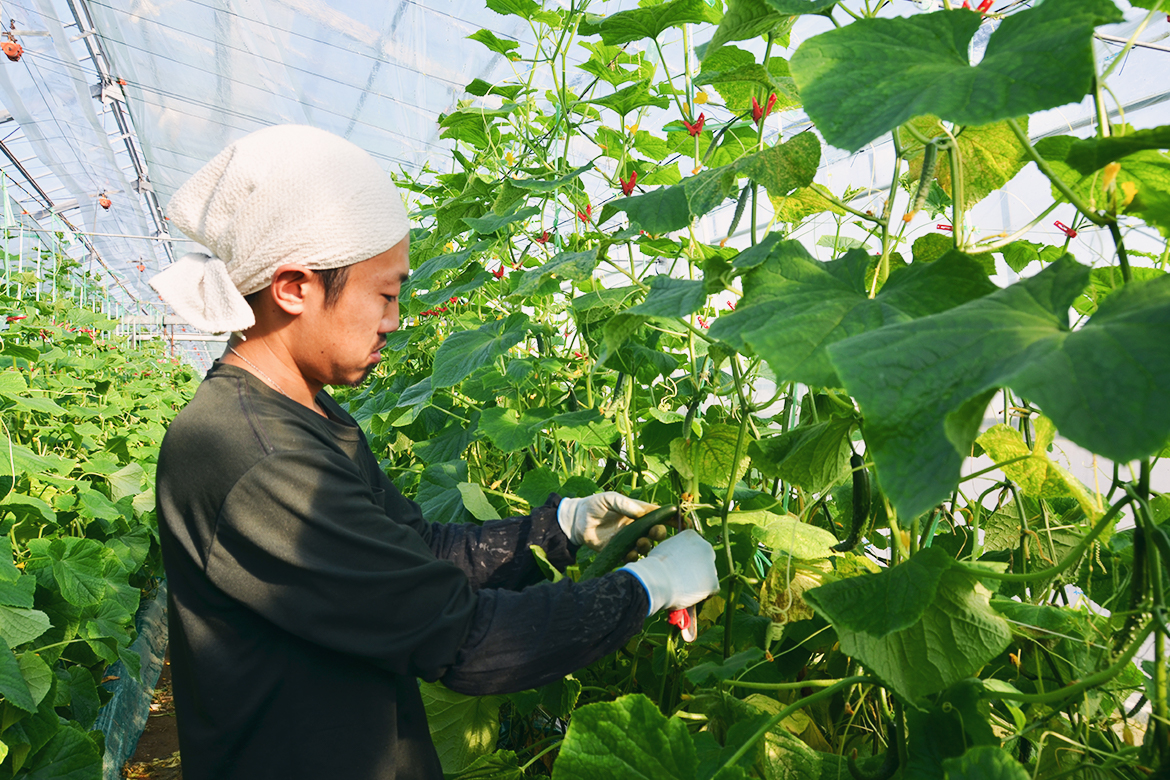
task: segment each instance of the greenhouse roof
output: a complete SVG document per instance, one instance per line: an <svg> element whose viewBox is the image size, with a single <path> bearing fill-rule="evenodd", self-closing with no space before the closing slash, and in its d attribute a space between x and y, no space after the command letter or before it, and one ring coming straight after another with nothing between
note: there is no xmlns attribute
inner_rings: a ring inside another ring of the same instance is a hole
<svg viewBox="0 0 1170 780"><path fill-rule="evenodd" d="M438 115L473 97L464 89L475 77L494 84L526 67L466 38L484 28L502 40L532 41L528 21L488 10L483 2L421 0L365 1L286 0L202 2L195 0L22 0L0 4L0 16L24 49L19 62L0 61L0 133L9 253L32 261L31 247L54 244L98 275L121 312L159 316L164 310L146 280L192 245L169 233L164 212L169 197L186 178L227 144L255 129L277 123L306 123L341 134L370 151L391 171L443 170L453 144L439 137ZM1167 123L1170 25L1161 17L1139 34L1139 42L1110 80L1118 103L1127 108L1125 119L1142 128ZM831 149L822 161L821 179L864 188L882 187L890 151L879 141L853 155ZM1091 131L1093 108L1088 100L1033 117L1031 135ZM1099 59L1112 58L1146 14L1120 0L1127 21L1098 30ZM1023 177L997 197L1027 203L1045 195L1047 185L1038 177ZM793 32L791 52L803 39L829 28L824 17L802 17ZM1005 229L1011 221L1002 202L980 205L989 230ZM786 137L809 125L800 112L786 112L769 129ZM901 0L886 7L890 15L914 14L941 4L932 0ZM634 0L594 3L590 10L605 14L638 6ZM972 43L977 58L995 25L988 21ZM590 161L595 151L584 144L572 150L575 164ZM728 223L727 206L699 234L715 235L714 225ZM698 33L700 46L710 29Z"/></svg>

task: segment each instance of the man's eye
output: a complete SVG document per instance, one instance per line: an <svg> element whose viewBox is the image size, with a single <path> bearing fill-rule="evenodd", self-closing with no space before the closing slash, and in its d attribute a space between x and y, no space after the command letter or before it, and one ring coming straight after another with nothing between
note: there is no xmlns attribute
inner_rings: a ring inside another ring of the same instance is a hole
<svg viewBox="0 0 1170 780"><path fill-rule="evenodd" d="M398 301L398 296L394 295L384 295L383 296L385 300L389 303L393 303Z"/></svg>

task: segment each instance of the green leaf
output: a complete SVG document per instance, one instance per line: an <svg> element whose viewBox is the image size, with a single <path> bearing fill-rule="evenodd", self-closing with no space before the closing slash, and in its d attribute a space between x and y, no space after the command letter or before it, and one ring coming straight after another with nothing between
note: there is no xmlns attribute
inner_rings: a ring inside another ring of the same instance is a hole
<svg viewBox="0 0 1170 780"><path fill-rule="evenodd" d="M776 145L741 160L735 166L738 173L747 176L755 182L765 187L770 197L780 198L799 188L810 186L820 164L821 154L820 142L812 131L805 131L793 137L785 143Z"/></svg>
<svg viewBox="0 0 1170 780"><path fill-rule="evenodd" d="M481 486L475 483L461 482L456 486L461 495L464 507L469 511L476 520L483 521L500 519L500 515L488 500Z"/></svg>
<svg viewBox="0 0 1170 780"><path fill-rule="evenodd" d="M697 757L694 745L684 722L676 717L667 719L647 697L640 693L621 697L613 701L587 705L574 712L553 771L553 780L596 780L601 777L614 778L655 778L661 780L696 780Z"/></svg>
<svg viewBox="0 0 1170 780"><path fill-rule="evenodd" d="M499 709L505 698L501 696L472 697L459 694L438 683L420 682L419 687L426 710L432 740L438 753L444 773L454 773L465 769L476 759L493 751L499 735Z"/></svg>
<svg viewBox="0 0 1170 780"><path fill-rule="evenodd" d="M482 97L490 94L501 95L505 100L514 101L517 95L524 90L524 87L519 85L494 85L487 82L480 78L476 78L464 88L470 94Z"/></svg>
<svg viewBox="0 0 1170 780"><path fill-rule="evenodd" d="M102 776L102 751L91 736L75 726L66 724L61 726L44 747L36 754L23 777L29 780L99 780Z"/></svg>
<svg viewBox="0 0 1170 780"><path fill-rule="evenodd" d="M98 603L105 593L106 585L103 573L104 565L102 561L103 546L95 540L86 538L66 537L52 541L47 550L53 574L62 594L70 603L82 607Z"/></svg>
<svg viewBox="0 0 1170 780"><path fill-rule="evenodd" d="M28 651L18 655L18 663L33 700L38 706L52 688L52 680L53 674L46 663L34 652Z"/></svg>
<svg viewBox="0 0 1170 780"><path fill-rule="evenodd" d="M460 459L469 445L478 438L478 424L468 426L460 422L456 421L441 432L430 437L426 441L415 442L412 447L413 454L427 464L435 463Z"/></svg>
<svg viewBox="0 0 1170 780"><path fill-rule="evenodd" d="M579 252L562 252L538 268L526 271L512 294L512 298L532 295L550 279L560 281L580 281L589 278L599 262L598 249L592 249Z"/></svg>
<svg viewBox="0 0 1170 780"><path fill-rule="evenodd" d="M1002 247L1001 254L1006 264L1018 274L1035 260L1045 264L1053 262L1064 255L1064 250L1056 246L1046 245L1019 240Z"/></svg>
<svg viewBox="0 0 1170 780"><path fill-rule="evenodd" d="M967 47L982 21L981 14L961 9L897 18L863 19L804 41L789 64L809 115L829 144L852 152L912 118L929 114L960 125L983 125L1078 101L1090 90L1094 76L1092 33L1097 25L1121 21L1123 17L1110 0L1051 0L1007 17L992 35L981 63L970 66Z"/></svg>
<svg viewBox="0 0 1170 780"><path fill-rule="evenodd" d="M444 523L461 522L470 517L463 504L463 496L457 485L468 480L467 462L461 460L429 465L421 472L418 489L415 499L419 503L424 518L430 522L440 522Z"/></svg>
<svg viewBox="0 0 1170 780"><path fill-rule="evenodd" d="M1069 145L1064 161L1081 175L1086 176L1105 167L1109 163L1117 161L1137 152L1148 150L1164 150L1170 147L1170 125L1136 131L1126 128L1120 128L1126 131L1124 135L1113 135L1107 138L1094 137L1074 140Z"/></svg>
<svg viewBox="0 0 1170 780"><path fill-rule="evenodd" d="M765 658L763 651L757 647L753 647L735 654L720 662L709 662L698 665L686 670L685 675L688 680L697 685L708 685L713 681L717 683L733 679L742 673L747 667L756 665Z"/></svg>
<svg viewBox="0 0 1170 780"><path fill-rule="evenodd" d="M540 5L532 0L486 0L486 7L491 10L502 15L507 15L511 14L519 16L527 20L531 20L541 9Z"/></svg>
<svg viewBox="0 0 1170 780"><path fill-rule="evenodd" d="M642 107L647 106L653 106L660 109L666 109L669 105L669 99L665 97L656 97L651 94L649 88L649 81L642 81L618 90L609 95L591 100L586 102L614 110L619 116L624 117Z"/></svg>
<svg viewBox="0 0 1170 780"><path fill-rule="evenodd" d="M776 214L777 221L792 224L798 223L808 217L818 213L827 212L840 215L846 215L845 210L829 199L831 195L830 191L822 185L814 183L807 187L801 188L789 195L770 199Z"/></svg>
<svg viewBox="0 0 1170 780"><path fill-rule="evenodd" d="M17 475L37 475L46 473L64 475L69 473L75 465L75 460L64 458L52 453L41 455L26 447L8 440L0 443L0 476L13 476L13 469Z"/></svg>
<svg viewBox="0 0 1170 780"><path fill-rule="evenodd" d="M708 23L717 21L711 8L702 0L676 0L645 8L638 8L620 12L599 19L586 17L577 30L583 36L600 35L606 45L617 46L646 38L656 39L665 29L689 23Z"/></svg>
<svg viewBox="0 0 1170 780"><path fill-rule="evenodd" d="M425 287L437 273L462 267L476 254L484 250L490 245L488 241L480 241L474 245L457 253L440 255L427 260L411 273L407 281L402 286L400 298L405 301L410 299L414 291Z"/></svg>
<svg viewBox="0 0 1170 780"><path fill-rule="evenodd" d="M748 449L754 467L769 478L778 478L797 485L807 491L819 493L838 480L849 470L850 444L849 434L854 420L834 417L824 422L805 425L779 435L752 442Z"/></svg>
<svg viewBox="0 0 1170 780"><path fill-rule="evenodd" d="M524 780L525 775L518 758L514 752L499 750L492 753L481 756L466 767L462 772L452 775L447 775L444 780Z"/></svg>
<svg viewBox="0 0 1170 780"><path fill-rule="evenodd" d="M989 607L990 592L973 577L952 566L952 560L938 548L926 548L906 562L876 575L846 578L804 592L804 599L837 630L842 651L860 661L903 697L912 702L943 689L971 675L1006 647L1012 636L1007 622Z"/></svg>
<svg viewBox="0 0 1170 780"><path fill-rule="evenodd" d="M517 222L521 222L539 213L539 208L534 206L523 208L511 214L499 215L492 214L484 217L478 218L464 217L463 221L479 234L484 235L494 234L504 227Z"/></svg>
<svg viewBox="0 0 1170 780"><path fill-rule="evenodd" d="M773 55L769 60L767 68L755 61L755 56L735 46L723 46L703 60L703 69L694 82L696 86L712 84L724 99L730 110L741 113L747 110L753 97L759 97L761 88L765 94L774 93L778 96L775 110L783 110L800 105L799 96L789 72L787 60Z"/></svg>
<svg viewBox="0 0 1170 780"><path fill-rule="evenodd" d="M514 492L529 503L530 507L535 508L543 505L551 493L557 492L561 484L559 477L546 467L543 466L525 473L520 484Z"/></svg>
<svg viewBox="0 0 1170 780"><path fill-rule="evenodd" d="M1082 315L1090 316L1096 312L1100 304L1114 292L1125 285L1124 275L1118 266L1104 266L1093 269L1090 276L1090 283L1082 295L1073 304L1075 310ZM1145 281L1155 279L1167 273L1159 268L1143 267L1139 266L1130 268L1131 279ZM1045 246L1044 250L1055 250L1059 254L1058 247Z"/></svg>
<svg viewBox="0 0 1170 780"><path fill-rule="evenodd" d="M1170 238L1170 155L1154 150L1136 152L1119 160L1120 168L1110 189L1105 187L1104 174L1095 171L1085 175L1072 166L1069 160L1078 139L1067 136L1053 136L1037 142L1036 149L1048 162L1054 173L1062 180L1093 210L1104 209L1137 217L1158 228L1163 235ZM1053 186L1053 198L1063 199L1063 195Z"/></svg>
<svg viewBox="0 0 1170 780"><path fill-rule="evenodd" d="M957 137L957 141L963 166L964 209L968 209L1012 180L1030 160L1025 149L1006 122L998 122L993 124L965 127ZM938 159L935 180L948 197L953 197L949 152L942 152ZM922 145L907 135L906 152L911 155L908 175L914 182L920 178L922 166ZM916 118L912 123L927 138L945 137L945 131L940 121L934 116ZM1019 123L1024 132L1028 131L1028 117L1021 117Z"/></svg>
<svg viewBox="0 0 1170 780"><path fill-rule="evenodd" d="M433 388L451 387L464 379L479 367L489 364L524 338L528 322L527 314L517 312L504 319L489 321L476 330L453 333L440 346L435 355L431 383Z"/></svg>
<svg viewBox="0 0 1170 780"><path fill-rule="evenodd" d="M12 400L16 400L28 393L28 386L21 372L13 367L0 372L0 396Z"/></svg>
<svg viewBox="0 0 1170 780"><path fill-rule="evenodd" d="M59 685L66 686L65 690L68 696L74 721L78 722L84 729L92 728L99 712L101 703L94 678L88 669L78 666L73 666L68 669L67 675L63 675Z"/></svg>
<svg viewBox="0 0 1170 780"><path fill-rule="evenodd" d="M865 418L863 432L884 490L902 516L913 517L927 510L948 495L959 478L961 462L968 453L987 401L997 388L1008 387L1039 406L1067 438L1091 451L1123 463L1158 452L1170 435L1170 344L1164 336L1170 317L1170 276L1128 284L1105 301L1091 320L1075 332L1069 329L1068 310L1088 281L1089 270L1066 256L1031 278L951 310L854 337L830 347L830 355L847 388L858 401Z"/></svg>
<svg viewBox="0 0 1170 780"><path fill-rule="evenodd" d="M1047 451L1054 441L1056 430L1049 419L1039 415L1034 420L1034 446L1029 449L1020 431L1005 424L996 424L986 431L975 440L996 463L1028 456L1026 460L1020 460L1002 467L1005 476L1015 481L1024 494L1038 498L1073 497L1090 520L1102 514L1102 509L1079 480L1047 456Z"/></svg>
<svg viewBox="0 0 1170 780"><path fill-rule="evenodd" d="M743 288L747 291L734 312L719 317L712 325L709 334L743 351L749 350L766 358L778 381L796 381L815 386L841 386L827 355L828 346L850 336L941 311L995 290L975 261L955 251L932 263L895 269L875 298L869 298L864 276L872 259L862 250L854 250L828 263L817 262L798 241L778 241L767 260L744 275Z"/></svg>
<svg viewBox="0 0 1170 780"><path fill-rule="evenodd" d="M502 39L497 36L491 31L487 29L481 29L466 37L470 39L481 43L490 50L511 59L517 56L511 52L519 48L519 43L515 41Z"/></svg>
<svg viewBox="0 0 1170 780"><path fill-rule="evenodd" d="M683 476L695 475L699 482L719 488L726 488L738 481L746 473L750 460L745 453L736 468L734 475L730 473L734 459L739 426L721 424L707 426L701 438L686 440L680 438L671 442L671 463ZM745 436L745 443L751 441L750 434Z"/></svg>
<svg viewBox="0 0 1170 780"><path fill-rule="evenodd" d="M8 606L0 606L0 635L9 646L16 647L32 641L44 634L51 626L49 618L44 612L32 609Z"/></svg>
<svg viewBox="0 0 1170 780"><path fill-rule="evenodd" d="M665 275L658 275L649 280L650 289L645 299L639 304L627 310L627 313L653 317L679 318L687 316L702 307L707 297L702 281L678 279Z"/></svg>
<svg viewBox="0 0 1170 780"><path fill-rule="evenodd" d="M490 407L481 413L479 428L487 439L503 452L517 452L535 443L537 433L551 416L548 409L526 409L522 414L511 408L499 407Z"/></svg>
<svg viewBox="0 0 1170 780"><path fill-rule="evenodd" d="M728 513L728 523L750 525L752 537L779 556L791 557L801 560L818 560L827 558L834 554L830 548L839 541L831 532L803 522L793 515L778 515L770 512L758 511L736 511Z"/></svg>
<svg viewBox="0 0 1170 780"><path fill-rule="evenodd" d="M112 500L117 501L126 496L135 496L142 492L148 477L142 466L136 462L132 462L109 476Z"/></svg>
<svg viewBox="0 0 1170 780"><path fill-rule="evenodd" d="M0 582L0 605L28 609L33 607L36 584L35 577L22 575L11 581ZM13 571L19 571L13 567Z"/></svg>
<svg viewBox="0 0 1170 780"><path fill-rule="evenodd" d="M764 0L767 4L777 11L784 14L814 14L821 13L833 7L840 0Z"/></svg>
<svg viewBox="0 0 1170 780"><path fill-rule="evenodd" d="M552 180L536 179L514 179L509 181L509 185L525 190L544 193L553 192L559 189L593 168L592 161L572 171L564 176Z"/></svg>
<svg viewBox="0 0 1170 780"><path fill-rule="evenodd" d="M945 771L945 780L1029 780L1030 776L1023 766L1008 754L1002 747L985 745L973 747L958 758L945 759L942 764Z"/></svg>
<svg viewBox="0 0 1170 780"><path fill-rule="evenodd" d="M492 135L499 132L493 128L495 120L507 117L515 108L509 104L499 109L489 109L474 107L459 110L447 115L441 115L439 123L441 130L440 137L463 141L479 148L487 148L493 141ZM443 214L440 210L439 219L440 229L444 226ZM465 205L459 216L467 212Z"/></svg>
<svg viewBox="0 0 1170 780"><path fill-rule="evenodd" d="M0 693L8 703L28 713L36 712L39 701L34 699L24 678L19 661L9 648L5 637L0 637Z"/></svg>
<svg viewBox="0 0 1170 780"><path fill-rule="evenodd" d="M631 222L650 233L657 235L686 227L689 223L691 217L685 192L681 184L658 189L644 194L625 198L605 203L598 223L604 223L615 213L624 211Z"/></svg>
<svg viewBox="0 0 1170 780"><path fill-rule="evenodd" d="M714 56L721 46L730 42L750 39L778 30L786 30L791 28L792 20L789 16L773 9L762 0L728 0L726 12L720 22L706 50L706 56Z"/></svg>

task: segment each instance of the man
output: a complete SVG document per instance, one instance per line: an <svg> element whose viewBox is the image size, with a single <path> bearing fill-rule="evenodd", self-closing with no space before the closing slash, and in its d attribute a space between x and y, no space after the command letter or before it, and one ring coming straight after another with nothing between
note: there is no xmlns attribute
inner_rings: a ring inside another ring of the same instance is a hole
<svg viewBox="0 0 1170 780"><path fill-rule="evenodd" d="M325 385L360 383L376 365L387 334L399 327L399 291L408 274L408 224L401 198L373 158L349 142L310 127L280 126L256 132L228 147L178 191L168 206L171 222L216 255L187 255L151 281L162 297L193 324L208 331L239 331L169 430L160 451L157 480L160 531L170 596L170 653L185 780L280 778L441 779L416 680L441 680L453 690L474 695L512 692L548 683L619 648L656 610L691 606L717 589L713 549L693 530L662 543L647 557L596 581L542 585L528 545L542 546L551 562L564 568L582 543L599 548L624 524L652 506L609 492L581 499L553 499L530 515L477 525L427 523L385 476L353 419L322 390Z"/></svg>

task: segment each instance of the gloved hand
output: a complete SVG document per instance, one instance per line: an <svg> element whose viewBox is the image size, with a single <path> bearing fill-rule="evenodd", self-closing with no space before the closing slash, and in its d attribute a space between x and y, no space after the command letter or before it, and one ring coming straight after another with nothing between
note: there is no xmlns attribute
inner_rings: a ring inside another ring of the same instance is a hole
<svg viewBox="0 0 1170 780"><path fill-rule="evenodd" d="M584 544L595 550L601 550L619 530L634 519L658 507L654 504L630 498L616 492L609 491L582 498L564 498L560 503L557 516L560 526L573 543L579 545Z"/></svg>
<svg viewBox="0 0 1170 780"><path fill-rule="evenodd" d="M715 563L716 557L713 547L696 531L687 529L656 546L646 557L621 567L639 579L650 596L649 615L663 608L680 609L688 607L717 592L719 587Z"/></svg>

